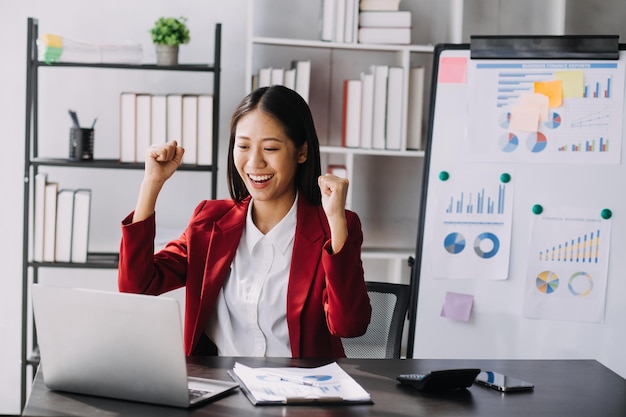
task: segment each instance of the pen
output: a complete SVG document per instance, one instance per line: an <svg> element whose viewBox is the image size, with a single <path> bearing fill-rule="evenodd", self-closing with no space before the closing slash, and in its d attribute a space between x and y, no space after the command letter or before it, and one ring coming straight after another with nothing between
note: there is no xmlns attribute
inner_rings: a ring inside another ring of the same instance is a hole
<svg viewBox="0 0 626 417"><path fill-rule="evenodd" d="M94 129L97 119L98 118L94 118L94 120L92 124L91 129Z"/></svg>
<svg viewBox="0 0 626 417"><path fill-rule="evenodd" d="M282 381L284 381L301 385L314 387L318 387L322 386L319 383L311 381L306 380L302 378L292 377L282 375L278 374L270 373L268 375L278 378Z"/></svg>

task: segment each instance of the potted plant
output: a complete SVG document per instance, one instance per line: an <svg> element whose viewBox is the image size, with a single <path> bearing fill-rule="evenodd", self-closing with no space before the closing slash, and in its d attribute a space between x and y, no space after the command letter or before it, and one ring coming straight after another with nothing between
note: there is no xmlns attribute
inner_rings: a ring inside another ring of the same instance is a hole
<svg viewBox="0 0 626 417"><path fill-rule="evenodd" d="M187 19L183 17L178 18L166 17L160 17L154 24L150 31L152 40L156 47L157 61L157 65L177 65L178 61L178 49L180 44L187 44L190 40L189 30L186 25Z"/></svg>

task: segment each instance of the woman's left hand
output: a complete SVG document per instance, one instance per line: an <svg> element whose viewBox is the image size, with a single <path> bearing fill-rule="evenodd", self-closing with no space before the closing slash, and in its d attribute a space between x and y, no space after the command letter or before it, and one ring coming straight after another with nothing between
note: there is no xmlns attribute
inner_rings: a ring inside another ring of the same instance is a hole
<svg viewBox="0 0 626 417"><path fill-rule="evenodd" d="M322 202L322 206L328 219L331 230L331 236L333 253L337 253L343 246L347 238L347 224L345 214L345 209L349 184L348 180L331 174L326 174L318 177L318 183L321 190Z"/></svg>
<svg viewBox="0 0 626 417"><path fill-rule="evenodd" d="M329 218L339 215L343 217L347 198L347 194L349 183L347 179L338 177L331 174L326 174L318 177L318 183L321 190L322 204L324 211Z"/></svg>

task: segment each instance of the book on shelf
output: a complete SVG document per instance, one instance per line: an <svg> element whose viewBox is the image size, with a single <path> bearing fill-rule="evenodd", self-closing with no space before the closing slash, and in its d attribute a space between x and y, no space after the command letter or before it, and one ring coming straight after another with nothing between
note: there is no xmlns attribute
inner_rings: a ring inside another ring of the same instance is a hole
<svg viewBox="0 0 626 417"><path fill-rule="evenodd" d="M344 43L355 43L357 36L358 18L359 0L346 0L346 12L345 16L344 39Z"/></svg>
<svg viewBox="0 0 626 417"><path fill-rule="evenodd" d="M192 165L197 165L198 131L198 95L186 94L182 98L182 132L180 142L185 151L182 158L182 163Z"/></svg>
<svg viewBox="0 0 626 417"><path fill-rule="evenodd" d="M252 90L273 85L283 85L297 92L308 102L309 98L310 84L311 64L311 60L301 60L299 61L292 61L291 68L286 69L281 67L264 67L260 68L258 74L252 77Z"/></svg>
<svg viewBox="0 0 626 417"><path fill-rule="evenodd" d="M198 108L197 133L197 164L204 166L213 165L213 107L214 103L212 95L199 95L197 104Z"/></svg>
<svg viewBox="0 0 626 417"><path fill-rule="evenodd" d="M35 176L35 211L34 215L35 229L35 236L33 242L33 261L38 262L86 262L90 211L90 201L91 191L86 189L78 189L60 188L59 182L49 182L47 173L40 173Z"/></svg>
<svg viewBox="0 0 626 417"><path fill-rule="evenodd" d="M270 86L271 85L272 77L272 67L263 67L259 69L258 82L258 88Z"/></svg>
<svg viewBox="0 0 626 417"><path fill-rule="evenodd" d="M401 0L360 0L360 10L373 11L398 11Z"/></svg>
<svg viewBox="0 0 626 417"><path fill-rule="evenodd" d="M45 195L46 197L45 189L47 181L47 173L38 173L35 175L34 196L34 220L33 255L33 261L42 263L43 259L45 224Z"/></svg>
<svg viewBox="0 0 626 417"><path fill-rule="evenodd" d="M277 67L273 67L271 71L271 76L270 85L284 85L284 75L285 69L283 68Z"/></svg>
<svg viewBox="0 0 626 417"><path fill-rule="evenodd" d="M320 24L321 30L320 39L324 41L342 43L352 43L356 41L357 17L359 6L359 0L322 0L321 20Z"/></svg>
<svg viewBox="0 0 626 417"><path fill-rule="evenodd" d="M360 146L361 110L361 100L362 84L361 80L344 80L343 93L342 126L342 146L356 148Z"/></svg>
<svg viewBox="0 0 626 417"><path fill-rule="evenodd" d="M74 193L74 199L72 233L71 258L71 262L82 263L87 262L90 218L91 200L91 190L87 189L77 189Z"/></svg>
<svg viewBox="0 0 626 417"><path fill-rule="evenodd" d="M320 36L322 41L332 42L334 37L335 27L336 4L336 0L322 0L321 23L321 34Z"/></svg>
<svg viewBox="0 0 626 417"><path fill-rule="evenodd" d="M398 28L376 27L361 27L358 31L358 39L359 43L374 44L411 44L411 28Z"/></svg>
<svg viewBox="0 0 626 417"><path fill-rule="evenodd" d="M57 195L59 187L58 183L54 182L47 182L45 186L44 209L44 235L43 258L43 262L55 262L55 257L56 226L57 206Z"/></svg>
<svg viewBox="0 0 626 417"><path fill-rule="evenodd" d="M296 69L294 68L284 69L283 85L288 88L295 90L296 74Z"/></svg>
<svg viewBox="0 0 626 417"><path fill-rule="evenodd" d="M347 169L345 165L341 164L329 164L327 169L327 173L334 175L341 178L347 178Z"/></svg>
<svg viewBox="0 0 626 417"><path fill-rule="evenodd" d="M386 119L387 103L387 90L389 70L389 66L383 65L375 65L371 68L374 75L373 109L372 126L372 149L385 149Z"/></svg>
<svg viewBox="0 0 626 417"><path fill-rule="evenodd" d="M411 28L411 19L412 15L411 11L361 11L358 16L359 18L359 27L406 28Z"/></svg>
<svg viewBox="0 0 626 417"><path fill-rule="evenodd" d="M167 100L165 95L151 95L151 137L150 144L163 144L167 142Z"/></svg>
<svg viewBox="0 0 626 417"><path fill-rule="evenodd" d="M343 43L344 41L345 30L346 16L346 4L347 0L335 0L336 9L335 20L335 27L333 39L334 42Z"/></svg>
<svg viewBox="0 0 626 417"><path fill-rule="evenodd" d="M74 208L74 197L75 191L72 189L59 189L57 196L57 206L55 248L55 262L71 262L72 242L73 210Z"/></svg>
<svg viewBox="0 0 626 417"><path fill-rule="evenodd" d="M136 94L136 118L135 141L135 162L145 162L145 155L146 151L151 144L152 104L152 98L150 94Z"/></svg>
<svg viewBox="0 0 626 417"><path fill-rule="evenodd" d="M374 88L374 73L361 73L362 88L361 117L360 121L361 125L360 134L360 147L366 149L372 149L372 130L373 110Z"/></svg>
<svg viewBox="0 0 626 417"><path fill-rule="evenodd" d="M424 90L424 76L425 70L423 66L416 66L409 69L408 103L407 122L407 143L406 148L415 150L424 149L423 138L423 112Z"/></svg>
<svg viewBox="0 0 626 417"><path fill-rule="evenodd" d="M385 129L385 148L391 150L400 150L402 139L402 122L403 100L403 91L404 71L402 67L390 67L388 72L387 95L386 120Z"/></svg>
<svg viewBox="0 0 626 417"><path fill-rule="evenodd" d="M136 93L130 92L121 92L120 97L120 162L127 162L134 163L136 160L136 148L135 144L136 126Z"/></svg>
<svg viewBox="0 0 626 417"><path fill-rule="evenodd" d="M320 403L367 404L371 403L371 395L335 362L322 366L314 368L284 367L272 367L254 368L235 362L233 369L228 371L229 375L240 384L242 390L252 405L293 404L303 405L308 403L318 405ZM318 378L321 374L325 378Z"/></svg>
<svg viewBox="0 0 626 417"><path fill-rule="evenodd" d="M181 143L182 129L182 94L171 93L166 95L167 127L167 141L176 140L179 144Z"/></svg>
<svg viewBox="0 0 626 417"><path fill-rule="evenodd" d="M299 93L308 104L309 100L310 85L311 69L311 60L300 60L298 61L294 61L292 65L296 70L295 91Z"/></svg>
<svg viewBox="0 0 626 417"><path fill-rule="evenodd" d="M251 86L251 90L249 91L253 91L259 88L259 74L252 74L251 79L251 83L250 81Z"/></svg>

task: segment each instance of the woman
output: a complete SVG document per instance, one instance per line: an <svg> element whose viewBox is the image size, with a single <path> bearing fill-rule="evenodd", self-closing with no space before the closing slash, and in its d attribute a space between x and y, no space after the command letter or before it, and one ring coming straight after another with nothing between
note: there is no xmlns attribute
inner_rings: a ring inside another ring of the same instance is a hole
<svg viewBox="0 0 626 417"><path fill-rule="evenodd" d="M119 272L119 291L152 294L159 294L186 285L185 328L185 350L187 355L209 354L227 356L288 356L299 358L346 356L339 338L361 336L367 329L371 312L360 256L363 237L359 218L355 213L345 210L348 181L331 175L321 175L319 145L309 107L296 92L281 86L260 88L250 94L240 103L231 120L227 175L232 199L202 201L196 208L184 233L157 253L153 253L156 200L162 186L180 165L184 151L175 141L151 147L147 152L145 171L135 211L123 220Z"/></svg>

